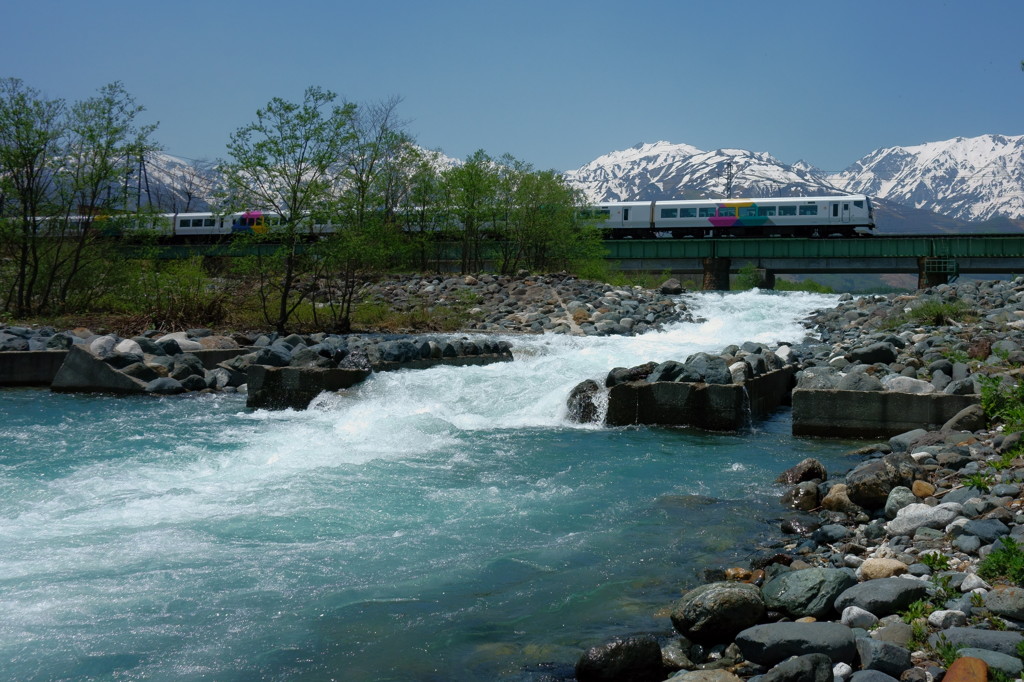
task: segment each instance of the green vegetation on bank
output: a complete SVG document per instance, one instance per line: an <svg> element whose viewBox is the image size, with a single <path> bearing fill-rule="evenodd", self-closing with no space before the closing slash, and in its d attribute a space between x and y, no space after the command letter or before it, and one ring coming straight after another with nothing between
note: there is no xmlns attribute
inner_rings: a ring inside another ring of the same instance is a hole
<svg viewBox="0 0 1024 682"><path fill-rule="evenodd" d="M254 120L229 136L228 157L216 164L223 184L216 193L218 214L258 210L273 214L271 230L234 240L238 257L166 262L155 245L126 257L117 236L123 225L151 224L152 234L132 234L143 245L165 227L155 216L163 210L189 211L189 203L164 207L143 189L144 158L158 150L154 127L136 123L141 108L119 82L102 87L96 96L73 104L46 97L17 78L0 79L0 317L25 320L97 314L143 318L152 326L235 325L283 330L310 327L342 332L371 319L375 303L357 298L362 283L387 273L445 271L454 263L462 273L479 272L486 264L497 273L570 271L584 278L605 278L609 273L600 233L584 211L586 199L554 170L539 170L509 155L493 157L480 149L458 166L446 167L437 154L419 149L398 115L399 98L363 105L338 101L334 92L308 87L299 103L275 97L256 111ZM451 309L434 314L428 325L454 326ZM336 227L327 235L316 229L325 223ZM409 324L425 323L414 315Z"/></svg>

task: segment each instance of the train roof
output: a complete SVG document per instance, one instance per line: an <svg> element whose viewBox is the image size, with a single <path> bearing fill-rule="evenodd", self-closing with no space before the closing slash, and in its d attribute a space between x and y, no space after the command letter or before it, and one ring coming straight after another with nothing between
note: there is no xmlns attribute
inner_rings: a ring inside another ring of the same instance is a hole
<svg viewBox="0 0 1024 682"><path fill-rule="evenodd" d="M848 195L820 195L812 196L747 198L743 197L724 199L664 199L645 201L605 202L599 202L598 206L648 206L652 203L661 204L736 204L754 203L763 204L805 202L867 200L867 196L863 194L850 194Z"/></svg>

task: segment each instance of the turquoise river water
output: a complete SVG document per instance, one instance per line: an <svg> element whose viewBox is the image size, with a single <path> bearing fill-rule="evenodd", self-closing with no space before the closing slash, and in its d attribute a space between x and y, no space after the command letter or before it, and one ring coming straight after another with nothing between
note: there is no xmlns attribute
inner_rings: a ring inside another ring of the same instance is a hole
<svg viewBox="0 0 1024 682"><path fill-rule="evenodd" d="M663 610L707 568L741 561L778 523L776 474L809 454L833 469L848 469L850 443L793 439L785 411L745 434L715 434L691 430L578 426L565 422L564 400L574 384L620 366L675 359L745 341L801 340L806 332L798 322L813 309L834 306L834 296L754 293L700 294L686 300L704 320L633 338L514 337L514 363L377 374L347 395L323 397L307 411L251 411L238 394L145 399L52 394L44 390L0 389L0 678L15 680L528 680L568 674L582 650L618 634L671 629Z"/></svg>

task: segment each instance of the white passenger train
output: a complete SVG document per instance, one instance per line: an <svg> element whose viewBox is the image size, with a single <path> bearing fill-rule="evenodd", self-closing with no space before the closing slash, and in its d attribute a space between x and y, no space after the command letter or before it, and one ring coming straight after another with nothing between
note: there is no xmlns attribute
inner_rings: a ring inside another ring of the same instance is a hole
<svg viewBox="0 0 1024 682"><path fill-rule="evenodd" d="M872 204L866 195L841 195L779 198L701 200L677 200L603 203L594 208L605 219L601 226L613 239L630 238L796 237L856 236L869 233L875 227Z"/></svg>
<svg viewBox="0 0 1024 682"><path fill-rule="evenodd" d="M849 237L868 234L875 226L871 201L865 194L788 198L697 200L666 200L601 203L585 211L585 215L598 220L597 225L610 239L752 237ZM129 234L139 228L153 231L167 239L182 241L200 240L250 233L262 234L272 232L281 220L272 212L248 211L226 214L206 212L174 213L146 217L141 225L130 216L100 217L93 220L93 227L112 234ZM317 234L332 233L339 225L327 223L314 226L312 232ZM407 229L416 231L411 224Z"/></svg>

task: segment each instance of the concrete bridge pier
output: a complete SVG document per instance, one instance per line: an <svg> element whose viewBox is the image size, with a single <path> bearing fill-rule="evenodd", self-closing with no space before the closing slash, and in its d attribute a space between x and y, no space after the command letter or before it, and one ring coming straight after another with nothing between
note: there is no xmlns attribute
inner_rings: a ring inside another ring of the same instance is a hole
<svg viewBox="0 0 1024 682"><path fill-rule="evenodd" d="M708 291L716 290L721 291L726 291L730 289L729 272L731 265L731 259L727 258L712 258L702 258L703 270L703 278L702 289Z"/></svg>
<svg viewBox="0 0 1024 682"><path fill-rule="evenodd" d="M757 288L767 290L773 290L776 282L776 277L774 272L765 268L759 268L755 270L755 275L757 280L756 284Z"/></svg>
<svg viewBox="0 0 1024 682"><path fill-rule="evenodd" d="M918 289L923 289L947 283L956 279L959 273L956 259L941 257L918 257Z"/></svg>

